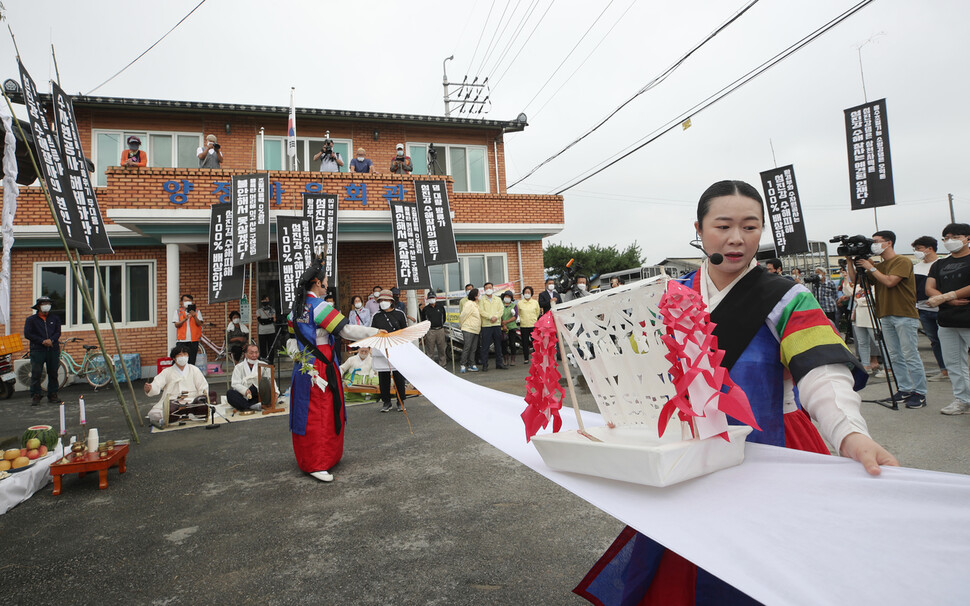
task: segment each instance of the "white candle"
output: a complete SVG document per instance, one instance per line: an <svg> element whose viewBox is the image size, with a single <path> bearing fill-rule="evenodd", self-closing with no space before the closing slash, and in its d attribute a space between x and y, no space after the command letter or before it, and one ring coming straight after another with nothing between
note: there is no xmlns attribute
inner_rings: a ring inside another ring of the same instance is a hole
<svg viewBox="0 0 970 606"><path fill-rule="evenodd" d="M66 431L65 426L66 426L65 417L65 403L62 401L60 404L60 435L62 436L66 435Z"/></svg>
<svg viewBox="0 0 970 606"><path fill-rule="evenodd" d="M86 415L85 410L84 397L80 395L79 399L80 417L80 424L85 426L86 422Z"/></svg>

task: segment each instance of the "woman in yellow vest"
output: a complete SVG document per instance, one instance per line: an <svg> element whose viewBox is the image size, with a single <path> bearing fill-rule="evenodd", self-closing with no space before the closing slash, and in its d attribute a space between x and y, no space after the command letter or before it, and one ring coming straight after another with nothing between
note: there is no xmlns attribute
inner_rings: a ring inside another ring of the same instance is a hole
<svg viewBox="0 0 970 606"><path fill-rule="evenodd" d="M519 325L521 333L522 346L525 363L529 362L532 349L531 333L540 314L539 302L534 298L533 287L527 286L522 289L522 297L517 303L519 315Z"/></svg>

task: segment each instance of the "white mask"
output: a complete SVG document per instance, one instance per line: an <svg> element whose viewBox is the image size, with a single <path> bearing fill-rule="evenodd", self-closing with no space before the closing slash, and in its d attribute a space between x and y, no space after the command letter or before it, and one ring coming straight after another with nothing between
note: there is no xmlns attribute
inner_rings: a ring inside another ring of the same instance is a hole
<svg viewBox="0 0 970 606"><path fill-rule="evenodd" d="M493 292L493 289L486 289L484 292L486 296L492 296Z"/></svg>
<svg viewBox="0 0 970 606"><path fill-rule="evenodd" d="M188 356L178 356L175 360L176 364L180 367L185 367L188 361Z"/></svg>
<svg viewBox="0 0 970 606"><path fill-rule="evenodd" d="M953 253L960 251L964 247L964 243L960 240L952 239L946 239L943 243L945 249L950 252Z"/></svg>
<svg viewBox="0 0 970 606"><path fill-rule="evenodd" d="M429 298L425 301L430 305L434 305L436 301L436 299L434 298Z"/></svg>
<svg viewBox="0 0 970 606"><path fill-rule="evenodd" d="M45 304L40 306L40 311L43 313L48 313L51 309L51 305L47 304Z"/></svg>
<svg viewBox="0 0 970 606"><path fill-rule="evenodd" d="M922 261L923 261L926 255L927 254L923 251L914 251L914 256L917 260Z"/></svg>
<svg viewBox="0 0 970 606"><path fill-rule="evenodd" d="M366 157L362 155L358 155L357 158L358 161L363 161L365 158Z"/></svg>
<svg viewBox="0 0 970 606"><path fill-rule="evenodd" d="M379 306L381 310L386 310L390 308L392 304L388 301L379 301Z"/></svg>
<svg viewBox="0 0 970 606"><path fill-rule="evenodd" d="M577 288L581 291L586 291L587 287L588 286L584 283L579 283L581 284L577 284Z"/></svg>
<svg viewBox="0 0 970 606"><path fill-rule="evenodd" d="M511 298L505 297L503 300L505 304L510 304L512 300Z"/></svg>
<svg viewBox="0 0 970 606"><path fill-rule="evenodd" d="M362 308L362 303L358 301L354 305L355 309L359 309Z"/></svg>
<svg viewBox="0 0 970 606"><path fill-rule="evenodd" d="M183 307L187 307L191 302L192 301L183 301L182 305Z"/></svg>
<svg viewBox="0 0 970 606"><path fill-rule="evenodd" d="M877 255L881 254L885 248L885 244L880 242L873 242L870 247L872 254Z"/></svg>
<svg viewBox="0 0 970 606"><path fill-rule="evenodd" d="M526 293L522 296L527 300L531 299L532 294L530 293Z"/></svg>
<svg viewBox="0 0 970 606"><path fill-rule="evenodd" d="M240 324L240 318L233 318L232 323L237 325Z"/></svg>
<svg viewBox="0 0 970 606"><path fill-rule="evenodd" d="M399 157L403 157L404 155L404 151L402 150L397 150L397 156Z"/></svg>
<svg viewBox="0 0 970 606"><path fill-rule="evenodd" d="M552 292L554 291L554 284L548 284L546 287L547 291Z"/></svg>

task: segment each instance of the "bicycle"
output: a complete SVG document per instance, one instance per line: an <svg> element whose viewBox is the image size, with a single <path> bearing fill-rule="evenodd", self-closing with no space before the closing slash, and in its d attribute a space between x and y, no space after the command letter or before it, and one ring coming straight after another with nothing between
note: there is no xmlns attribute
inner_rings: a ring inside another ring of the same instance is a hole
<svg viewBox="0 0 970 606"><path fill-rule="evenodd" d="M219 363L221 368L226 359L228 351L227 343L224 342L221 347L217 347L214 342L203 333L202 333L199 340L200 342L199 347L202 353L205 355L207 360L213 360ZM210 358L208 352L205 351L205 347L208 347L215 356ZM217 326L214 323L209 322L204 325L212 328Z"/></svg>
<svg viewBox="0 0 970 606"><path fill-rule="evenodd" d="M67 384L68 376L72 374L85 379L90 385L96 389L107 385L111 379L104 357L101 353L92 353L99 348L95 345L83 345L85 352L83 359L79 364L67 351L62 349L59 356L58 383L59 388L63 388ZM31 366L24 365L18 371L18 379L22 384L29 385L31 380ZM73 337L59 343L62 346L68 343L84 340L78 337ZM41 385L46 385L46 368L41 371ZM29 351L22 356L29 359Z"/></svg>

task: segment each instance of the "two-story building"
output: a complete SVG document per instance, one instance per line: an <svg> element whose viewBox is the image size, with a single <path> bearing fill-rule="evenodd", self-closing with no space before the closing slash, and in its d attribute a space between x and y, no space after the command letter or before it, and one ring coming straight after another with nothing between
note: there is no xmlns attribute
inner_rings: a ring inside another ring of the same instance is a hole
<svg viewBox="0 0 970 606"><path fill-rule="evenodd" d="M270 173L274 243L276 215L302 212L302 192L320 191L339 195L337 254L340 308L346 312L352 295L366 296L376 284L388 288L396 284L388 197L414 201L414 181L446 175L460 262L431 268L433 288L448 292L461 290L465 283L514 283L517 294L524 286L543 287L542 239L560 231L564 222L562 196L507 195L504 159L504 133L524 130L526 122L304 108L298 109L296 170L288 170L285 141L288 107L104 97L78 97L73 101L86 154L95 164L97 195L115 253L99 259L109 298L108 309L96 301L100 321L110 312L118 328L124 353L140 353L144 373L153 374L156 359L165 356L176 338L170 318L183 292L193 294L202 314L217 327L206 329L212 340L222 344L228 313L240 305L207 302L208 228L211 204L228 201L232 174ZM12 259L11 332L18 332L36 297L48 295L64 323L64 336L81 336L88 345L96 341L42 192L37 185L20 189ZM267 293L279 308L277 263L274 244L271 259L258 264L255 280L248 280L244 290L250 302ZM313 158L328 131L345 163L340 173L321 173ZM221 169L200 169L197 153L208 134L216 134L225 158ZM130 135L137 135L149 159L145 168L123 168L118 165ZM389 169L397 143L403 143L414 164L413 176L392 175ZM364 147L376 170L370 174L347 173L353 154ZM428 150L432 143L438 154L430 172ZM93 278L94 266L87 262L85 272ZM251 316L242 321L253 327Z"/></svg>

